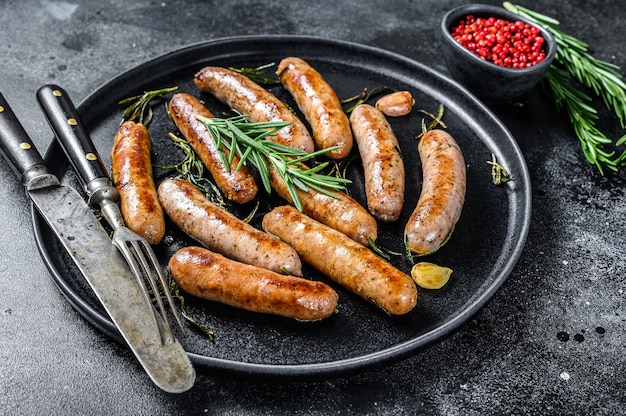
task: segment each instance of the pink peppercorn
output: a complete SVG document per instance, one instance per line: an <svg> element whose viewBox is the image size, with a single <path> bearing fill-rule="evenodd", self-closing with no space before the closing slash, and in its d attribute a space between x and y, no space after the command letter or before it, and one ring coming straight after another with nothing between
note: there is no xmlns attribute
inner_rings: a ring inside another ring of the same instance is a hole
<svg viewBox="0 0 626 416"><path fill-rule="evenodd" d="M542 61L547 56L543 47L544 40L538 28L520 21L513 22L493 17L482 18L469 15L451 30L451 34L459 43L471 52L483 59L500 66L511 68L524 68L532 66Z"/></svg>

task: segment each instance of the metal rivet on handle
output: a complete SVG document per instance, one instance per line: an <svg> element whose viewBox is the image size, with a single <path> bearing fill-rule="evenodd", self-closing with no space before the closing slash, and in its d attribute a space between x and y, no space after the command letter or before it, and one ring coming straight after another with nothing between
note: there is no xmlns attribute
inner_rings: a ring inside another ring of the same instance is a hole
<svg viewBox="0 0 626 416"><path fill-rule="evenodd" d="M56 89L52 91L53 95L58 97L62 96L62 94L60 90Z"/></svg>
<svg viewBox="0 0 626 416"><path fill-rule="evenodd" d="M78 124L76 120L77 119L71 118L68 119L68 124L74 126L76 126Z"/></svg>

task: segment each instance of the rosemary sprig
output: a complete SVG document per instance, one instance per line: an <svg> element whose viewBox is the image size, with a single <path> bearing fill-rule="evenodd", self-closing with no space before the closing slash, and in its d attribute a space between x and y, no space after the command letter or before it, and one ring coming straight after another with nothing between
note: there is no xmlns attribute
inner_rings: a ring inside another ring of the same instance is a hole
<svg viewBox="0 0 626 416"><path fill-rule="evenodd" d="M603 146L612 144L612 140L603 133L596 127L595 122L598 118L596 110L589 105L590 97L568 83L569 75L566 70L556 67L550 67L546 75L546 79L558 110L565 109L581 144L581 148L587 160L596 166L602 175L605 167L617 171L617 162L613 157L616 152L603 150Z"/></svg>
<svg viewBox="0 0 626 416"><path fill-rule="evenodd" d="M200 323L191 316L187 310L185 300L183 296L182 291L180 287L171 275L171 270L168 268L167 272L168 274L170 284L169 285L169 291L173 298L178 300L180 305L180 311L184 319L199 331L207 337L209 341L213 342L215 337L215 333L210 329Z"/></svg>
<svg viewBox="0 0 626 416"><path fill-rule="evenodd" d="M175 170L181 177L194 185L212 202L220 206L225 207L225 202L224 198L218 187L211 181L204 176L204 165L202 161L197 155L189 143L189 142L179 137L172 133L169 134L170 139L184 152L185 156L180 162L173 165L161 166L155 166L163 170Z"/></svg>
<svg viewBox="0 0 626 416"><path fill-rule="evenodd" d="M575 78L579 83L591 89L618 118L622 128L626 128L626 85L619 71L619 66L594 58L588 51L588 44L562 31L558 20L523 7L504 1L503 6L507 9L531 20L543 27L553 35L557 44L557 53L544 81L548 86L558 109L565 109L580 141L586 159L597 167L601 174L604 174L604 167L617 171L619 166L626 166L626 150L619 156L614 158L615 152L603 150L603 145L613 145L618 147L626 143L626 134L614 141L598 129L595 124L598 118L597 110L590 105L591 97L586 93L575 88L570 82L571 77Z"/></svg>
<svg viewBox="0 0 626 416"><path fill-rule="evenodd" d="M493 184L497 186L501 185L510 181L513 181L514 179L504 167L498 163L495 154L492 153L492 157L491 161L487 161L487 164L491 165L492 169L491 168L492 180Z"/></svg>
<svg viewBox="0 0 626 416"><path fill-rule="evenodd" d="M260 84L271 85L280 84L280 81L276 78L270 78L264 75L263 74L265 70L275 65L274 63L269 63L253 68L241 68L229 67L230 70L241 74Z"/></svg>
<svg viewBox="0 0 626 416"><path fill-rule="evenodd" d="M341 105L353 104L345 110L346 115L350 115L353 110L359 105L364 103L377 96L382 95L386 93L392 93L396 91L393 88L385 86L379 86L369 91L365 89L360 93L354 96L345 99L341 101Z"/></svg>
<svg viewBox="0 0 626 416"><path fill-rule="evenodd" d="M434 129L435 127L439 126L443 129L447 129L447 126L443 120L443 116L445 108L443 104L440 104L436 115L420 108L419 112L431 119L431 122L426 126L426 119L422 117L421 126L421 133L416 136L416 139L419 139L429 131Z"/></svg>
<svg viewBox="0 0 626 416"><path fill-rule="evenodd" d="M328 166L329 162L324 162L310 168L304 163L337 148L333 147L309 153L280 144L266 139L267 137L275 135L278 130L290 124L286 122L248 122L243 114L225 119L196 116L206 126L218 148L222 146L230 152L230 157L226 158L225 152L221 154L225 166L230 166L236 154L240 160L236 170L250 163L259 173L266 192L271 193L270 176L270 169L274 169L284 181L295 206L299 210L303 209L297 193L297 189L306 192L312 189L330 196L336 197L333 191L343 190L350 181L344 178L319 173Z"/></svg>
<svg viewBox="0 0 626 416"><path fill-rule="evenodd" d="M335 177L346 179L348 175L348 170L352 163L359 158L359 153L353 153L344 159L332 161L328 168L323 173L329 176L337 176ZM345 192L350 196L350 190L345 188ZM317 162L320 163L327 163L325 162Z"/></svg>
<svg viewBox="0 0 626 416"><path fill-rule="evenodd" d="M123 115L122 121L120 124L126 121L136 121L145 125L148 126L152 119L153 111L150 105L151 101L177 89L179 87L171 87L150 91L146 91L142 94L126 98L117 103L121 105L129 105L126 109Z"/></svg>

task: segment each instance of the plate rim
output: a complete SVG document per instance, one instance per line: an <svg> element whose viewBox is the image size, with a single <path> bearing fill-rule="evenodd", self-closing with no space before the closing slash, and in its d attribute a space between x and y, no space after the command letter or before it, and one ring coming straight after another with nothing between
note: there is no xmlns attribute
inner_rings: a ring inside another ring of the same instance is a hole
<svg viewBox="0 0 626 416"><path fill-rule="evenodd" d="M353 49L389 58L407 65L416 66L433 77L457 90L479 110L491 119L494 124L508 138L514 158L521 164L516 171L516 180L523 185L527 192L522 192L523 211L517 213L517 219L521 218L516 240L510 251L510 256L498 274L479 296L458 314L451 317L435 328L419 336L371 353L333 361L297 364L266 364L223 359L187 352L192 362L196 365L214 372L250 376L287 376L291 378L327 378L348 374L398 362L452 335L491 300L511 274L523 251L529 231L532 207L532 196L530 176L524 157L515 139L500 119L482 102L456 81L413 59L389 50L355 42L307 35L243 35L219 38L193 43L158 55L126 70L103 82L84 98L77 106L79 112L90 106L100 90L107 85L120 83L134 74L164 61L199 50L225 44L275 41L301 43L320 43ZM120 343L124 343L123 339L109 317L94 308L69 286L55 265L44 237L46 226L45 221L31 204L31 213L36 243L43 260L58 287L74 309L98 329ZM44 160L48 163L56 145L53 140L44 153ZM509 192L507 197L510 203L512 197Z"/></svg>

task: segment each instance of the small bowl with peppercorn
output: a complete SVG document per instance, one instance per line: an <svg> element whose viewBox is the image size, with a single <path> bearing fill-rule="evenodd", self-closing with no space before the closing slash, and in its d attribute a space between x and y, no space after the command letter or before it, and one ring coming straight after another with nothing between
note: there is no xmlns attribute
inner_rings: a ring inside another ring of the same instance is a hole
<svg viewBox="0 0 626 416"><path fill-rule="evenodd" d="M547 30L531 21L501 7L478 4L471 4L458 7L448 12L442 20L441 30L444 59L452 77L463 85L480 99L490 102L505 102L517 98L535 87L545 75L555 56L557 49L556 40Z"/></svg>

